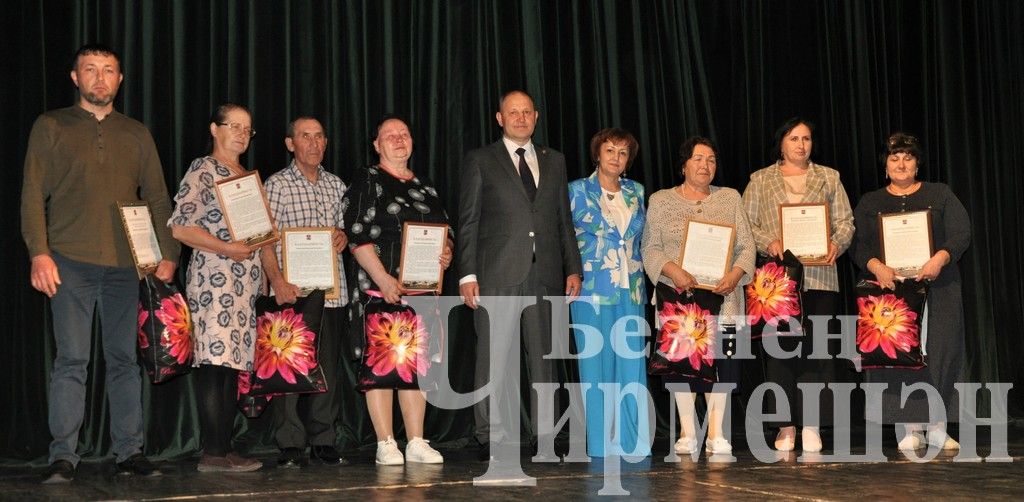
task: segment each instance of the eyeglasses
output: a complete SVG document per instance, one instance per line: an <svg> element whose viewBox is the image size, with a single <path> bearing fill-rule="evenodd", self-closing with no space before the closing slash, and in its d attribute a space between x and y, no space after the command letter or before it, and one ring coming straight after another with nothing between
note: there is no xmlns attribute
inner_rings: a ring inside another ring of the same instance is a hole
<svg viewBox="0 0 1024 502"><path fill-rule="evenodd" d="M239 123L234 122L230 123L224 123L218 122L217 124L220 126L225 126L229 128L233 134L245 134L250 137L254 137L256 135L256 131L250 127L246 127Z"/></svg>

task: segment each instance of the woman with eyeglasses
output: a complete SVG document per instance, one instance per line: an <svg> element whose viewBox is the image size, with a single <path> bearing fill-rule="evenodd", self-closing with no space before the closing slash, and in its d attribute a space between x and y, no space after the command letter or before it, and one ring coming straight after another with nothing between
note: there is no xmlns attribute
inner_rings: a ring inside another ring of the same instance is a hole
<svg viewBox="0 0 1024 502"><path fill-rule="evenodd" d="M219 202L215 194L215 184L223 179L247 173L239 158L247 149L254 133L250 113L241 105L229 103L218 106L209 122L212 152L193 161L182 180L175 200L176 206L169 223L174 237L194 250L187 269L186 294L194 326L196 379L203 446L203 455L198 465L199 472L240 472L258 470L263 464L256 460L242 457L232 449L231 442L237 408L237 386L239 371L252 370L256 332L255 302L262 286L262 269L259 256L245 243L232 240Z"/></svg>

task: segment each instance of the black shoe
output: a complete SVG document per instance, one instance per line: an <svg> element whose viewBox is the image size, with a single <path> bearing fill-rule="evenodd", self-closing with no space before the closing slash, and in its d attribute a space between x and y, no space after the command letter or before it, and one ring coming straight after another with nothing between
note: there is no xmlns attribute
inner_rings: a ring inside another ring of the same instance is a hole
<svg viewBox="0 0 1024 502"><path fill-rule="evenodd" d="M496 448L496 445L485 443L479 444L476 457L479 462L489 462L492 458L491 456L492 448Z"/></svg>
<svg viewBox="0 0 1024 502"><path fill-rule="evenodd" d="M154 464L153 464L144 456L140 452L120 462L117 462L118 474L125 475L137 475L146 477L162 475L161 473Z"/></svg>
<svg viewBox="0 0 1024 502"><path fill-rule="evenodd" d="M50 465L43 477L42 484L58 484L69 483L73 480L76 471L76 467L66 460L57 460Z"/></svg>
<svg viewBox="0 0 1024 502"><path fill-rule="evenodd" d="M334 447L329 445L312 445L310 456L311 460L326 465L336 466L349 464L348 460L340 456L340 455Z"/></svg>
<svg viewBox="0 0 1024 502"><path fill-rule="evenodd" d="M281 448L281 450L277 460L278 467L292 469L297 469L301 467L303 462L303 449L292 447Z"/></svg>

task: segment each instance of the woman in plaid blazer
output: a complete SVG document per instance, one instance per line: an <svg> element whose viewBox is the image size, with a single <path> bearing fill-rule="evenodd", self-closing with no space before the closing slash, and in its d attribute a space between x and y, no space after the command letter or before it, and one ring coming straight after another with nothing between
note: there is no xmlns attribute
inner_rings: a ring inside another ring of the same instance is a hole
<svg viewBox="0 0 1024 502"><path fill-rule="evenodd" d="M753 173L742 198L759 255L783 257L778 207L782 203L828 203L830 217L830 242L826 265L804 267L803 315L835 315L839 306L839 283L834 260L850 246L854 232L853 215L848 197L836 170L811 162L813 124L795 116L782 124L775 134L778 161ZM780 385L785 392L793 420L782 424L774 446L781 451L789 451L795 448L795 425L802 425L801 439L803 451L818 452L822 446L819 430L821 410L831 410L830 393L822 392L818 416L803 417L803 404L797 382L829 382L834 371L833 360L807 359L815 347L811 335L799 337L782 337L777 342L785 352L799 351L795 358L777 359L764 354L766 380ZM808 322L804 324L805 333L814 333Z"/></svg>

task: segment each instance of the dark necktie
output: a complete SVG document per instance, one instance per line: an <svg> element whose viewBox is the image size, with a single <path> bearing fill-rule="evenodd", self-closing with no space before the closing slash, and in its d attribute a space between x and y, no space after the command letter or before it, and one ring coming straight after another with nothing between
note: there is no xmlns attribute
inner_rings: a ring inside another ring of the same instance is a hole
<svg viewBox="0 0 1024 502"><path fill-rule="evenodd" d="M525 152L527 151L523 148L519 148L515 151L519 155L518 167L521 179L525 190L531 202L534 201L537 191L537 187L531 171L525 159Z"/></svg>

